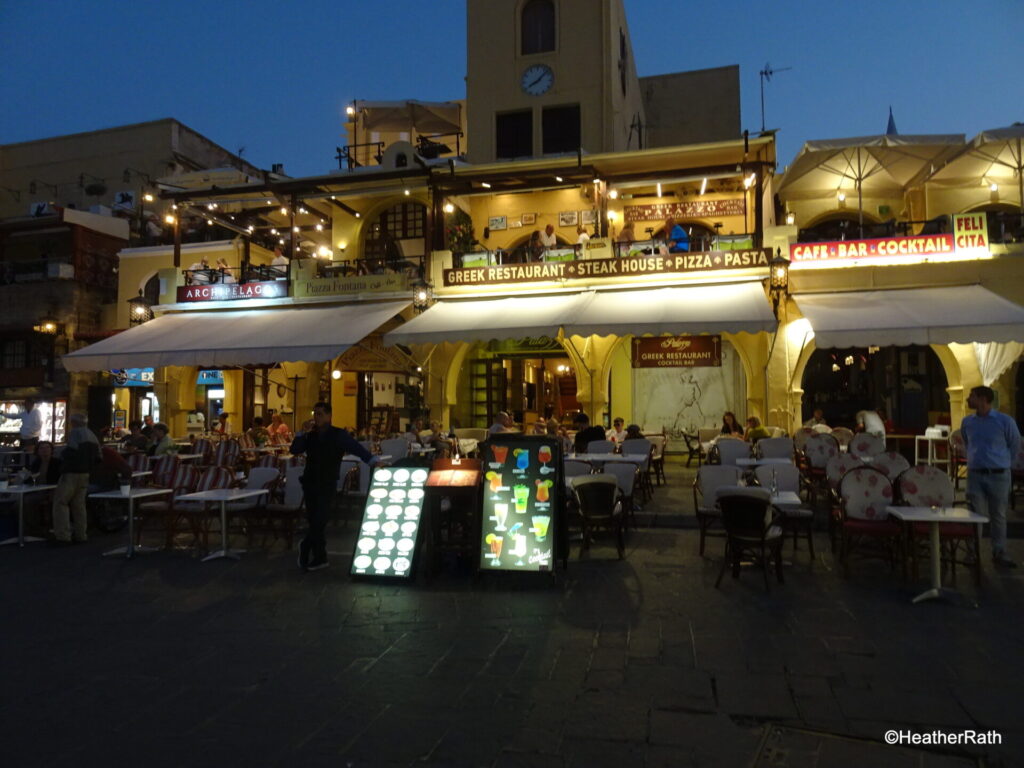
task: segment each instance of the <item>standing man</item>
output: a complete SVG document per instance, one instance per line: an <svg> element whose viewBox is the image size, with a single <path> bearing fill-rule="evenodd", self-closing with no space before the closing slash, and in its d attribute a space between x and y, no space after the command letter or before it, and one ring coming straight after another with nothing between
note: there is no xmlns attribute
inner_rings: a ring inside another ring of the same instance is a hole
<svg viewBox="0 0 1024 768"><path fill-rule="evenodd" d="M998 567L1014 568L1017 564L1006 555L1006 515L1011 487L1011 465L1020 448L1021 436L1013 419L993 408L994 391L986 386L977 386L970 391L968 404L976 413L965 416L961 424L961 433L967 453L967 500L975 512L989 516L993 563Z"/></svg>
<svg viewBox="0 0 1024 768"><path fill-rule="evenodd" d="M331 405L325 402L317 402L313 409L313 418L305 423L292 442L290 451L294 455L306 454L305 468L301 478L309 529L306 537L300 541L298 563L301 569L312 571L328 567L325 532L328 516L337 492L340 467L343 456L348 453L354 454L372 467L377 463L378 458L373 456L346 431L331 425Z"/></svg>
<svg viewBox="0 0 1024 768"><path fill-rule="evenodd" d="M100 445L95 435L87 426L86 416L79 414L73 414L67 419L70 426L66 447L61 455L62 473L54 492L53 509L54 537L51 544L58 546L87 541L87 523L86 500L90 474L100 461ZM74 528L72 540L72 521Z"/></svg>
<svg viewBox="0 0 1024 768"><path fill-rule="evenodd" d="M689 238L688 234L683 226L675 222L674 217L667 217L664 227L664 231L668 247L670 253L689 252Z"/></svg>
<svg viewBox="0 0 1024 768"><path fill-rule="evenodd" d="M23 410L6 418L12 420L20 419L21 423L19 431L19 447L25 451L33 450L39 441L42 425L42 414L35 406L35 401L31 398L25 398Z"/></svg>
<svg viewBox="0 0 1024 768"><path fill-rule="evenodd" d="M859 431L879 437L884 438L886 433L884 421L882 419L877 410L863 410L856 413L856 425Z"/></svg>

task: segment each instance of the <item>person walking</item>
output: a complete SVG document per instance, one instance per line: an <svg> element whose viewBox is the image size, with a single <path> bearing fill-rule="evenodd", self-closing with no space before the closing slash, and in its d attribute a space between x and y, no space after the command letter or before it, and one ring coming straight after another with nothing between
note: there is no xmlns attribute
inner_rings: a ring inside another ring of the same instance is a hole
<svg viewBox="0 0 1024 768"><path fill-rule="evenodd" d="M993 408L994 391L986 386L978 386L971 389L967 405L976 412L965 416L961 424L961 433L967 453L967 501L975 512L989 517L993 564L1002 568L1014 568L1017 564L1006 555L1006 517L1011 488L1011 468L1014 458L1020 450L1021 436L1014 420Z"/></svg>
<svg viewBox="0 0 1024 768"><path fill-rule="evenodd" d="M298 565L304 570L313 571L328 567L325 529L330 509L337 494L340 465L344 454L354 454L372 467L378 463L378 458L373 456L346 431L331 425L332 408L329 403L319 402L314 405L313 416L295 436L289 451L294 455L306 454L306 464L301 478L308 523L308 533L299 543Z"/></svg>
<svg viewBox="0 0 1024 768"><path fill-rule="evenodd" d="M90 474L101 458L98 438L87 426L86 416L74 413L67 419L70 426L66 447L61 456L62 472L54 492L53 511L54 537L50 543L55 546L68 545L87 540L87 522L86 499Z"/></svg>

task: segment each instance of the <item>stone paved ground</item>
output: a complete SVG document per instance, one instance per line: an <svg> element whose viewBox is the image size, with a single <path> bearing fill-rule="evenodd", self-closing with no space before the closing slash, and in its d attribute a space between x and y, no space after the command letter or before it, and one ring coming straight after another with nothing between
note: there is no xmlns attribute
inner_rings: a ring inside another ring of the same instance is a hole
<svg viewBox="0 0 1024 768"><path fill-rule="evenodd" d="M88 545L59 550L35 547L0 549L0 759L5 766L544 766L951 766L1024 764L1020 723L1024 652L1019 626L1024 576L987 574L985 589L977 594L961 579L961 589L980 606L908 603L922 585L902 582L879 563L860 562L848 581L837 575L823 535L815 562L802 550L769 595L755 572L713 588L721 542L712 543L708 561L697 557L695 531L665 527L675 510L691 505L684 471L673 466L669 484L642 515L621 563L610 547L596 547L587 561L574 560L559 581L473 580L448 572L426 585L354 583L346 576L347 556L336 556L331 570L302 575L286 552L249 553L242 561L201 563L186 552L163 552L129 561L102 559L98 553L121 542L122 534L94 536ZM889 728L924 732L939 729L1001 730L1002 747L911 749L881 744ZM353 537L338 527L333 548L350 552Z"/></svg>

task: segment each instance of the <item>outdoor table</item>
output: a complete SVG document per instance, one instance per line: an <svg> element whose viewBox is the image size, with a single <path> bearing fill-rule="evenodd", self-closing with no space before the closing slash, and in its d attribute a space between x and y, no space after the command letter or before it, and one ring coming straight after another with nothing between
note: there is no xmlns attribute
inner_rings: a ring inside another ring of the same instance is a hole
<svg viewBox="0 0 1024 768"><path fill-rule="evenodd" d="M578 454L566 457L568 459L582 461L589 463L600 464L607 462L628 462L640 465L650 457L646 454L612 454Z"/></svg>
<svg viewBox="0 0 1024 768"><path fill-rule="evenodd" d="M436 452L437 449L433 447L413 447L409 449L411 454L420 454L424 455Z"/></svg>
<svg viewBox="0 0 1024 768"><path fill-rule="evenodd" d="M53 490L58 486L55 485L12 485L0 491L0 495L7 493L18 496L18 536L6 539L0 542L0 546L17 543L19 547L23 547L26 541L31 542L43 541L43 538L24 535L23 504L25 495L33 492Z"/></svg>
<svg viewBox="0 0 1024 768"><path fill-rule="evenodd" d="M989 518L965 508L949 507L886 506L887 514L908 523L927 522L930 526L931 572L931 588L913 598L912 602L916 603L929 599L938 599L945 593L949 594L952 590L944 589L941 584L941 565L940 532L939 528L941 523L965 523L981 525L988 522Z"/></svg>
<svg viewBox="0 0 1024 768"><path fill-rule="evenodd" d="M239 448L243 452L261 452L265 453L278 451L283 446L257 446L253 447L249 447Z"/></svg>
<svg viewBox="0 0 1024 768"><path fill-rule="evenodd" d="M269 493L267 489L250 490L246 489L216 489L192 493L177 497L182 501L220 502L222 534L222 548L204 557L202 562L222 558L238 559L246 550L231 550L228 545L227 518L227 506L229 502L252 498Z"/></svg>
<svg viewBox="0 0 1024 768"><path fill-rule="evenodd" d="M130 560L136 553L142 554L158 551L156 547L135 546L134 541L134 505L136 499L168 494L172 493L172 489L156 488L131 488L128 495L123 494L120 489L89 494L89 498L112 500L128 500L128 542L126 546L113 549L103 553L103 556L123 555Z"/></svg>
<svg viewBox="0 0 1024 768"><path fill-rule="evenodd" d="M150 476L154 473L151 471L133 471L131 476L132 480Z"/></svg>
<svg viewBox="0 0 1024 768"><path fill-rule="evenodd" d="M784 509L787 507L799 507L802 503L798 493L791 491L782 491L771 495L770 501L772 505Z"/></svg>
<svg viewBox="0 0 1024 768"><path fill-rule="evenodd" d="M767 458L737 458L734 463L740 467L756 467L762 465L769 465L773 464L777 465L794 464L791 459L779 457L771 457Z"/></svg>
<svg viewBox="0 0 1024 768"><path fill-rule="evenodd" d="M180 461L188 461L197 459L202 458L203 454L185 454L180 453L176 454L167 454L170 455L176 455ZM163 457L161 456L148 456L149 461L154 461Z"/></svg>

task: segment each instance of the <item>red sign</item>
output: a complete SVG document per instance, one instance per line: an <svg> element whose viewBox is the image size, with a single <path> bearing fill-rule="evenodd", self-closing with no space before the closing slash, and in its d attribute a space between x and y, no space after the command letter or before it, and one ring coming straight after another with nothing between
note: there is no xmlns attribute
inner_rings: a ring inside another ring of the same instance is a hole
<svg viewBox="0 0 1024 768"><path fill-rule="evenodd" d="M252 299L282 298L288 296L288 280L257 282L238 284L229 284L219 283L177 287L177 302L195 302Z"/></svg>
<svg viewBox="0 0 1024 768"><path fill-rule="evenodd" d="M845 259L910 256L932 256L954 254L954 238L952 234L927 235L830 242L799 243L790 245L790 260L795 263Z"/></svg>
<svg viewBox="0 0 1024 768"><path fill-rule="evenodd" d="M721 367L721 337L716 335L706 336L686 336L634 338L632 342L632 367L637 368L682 367Z"/></svg>

